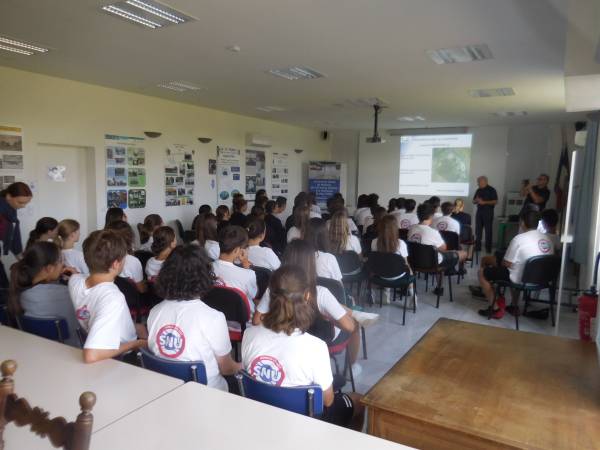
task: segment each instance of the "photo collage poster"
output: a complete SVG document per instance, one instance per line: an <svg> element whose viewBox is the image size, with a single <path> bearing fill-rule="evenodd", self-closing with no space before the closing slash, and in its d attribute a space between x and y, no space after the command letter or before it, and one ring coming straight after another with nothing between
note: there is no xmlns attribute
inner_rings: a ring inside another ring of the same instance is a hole
<svg viewBox="0 0 600 450"><path fill-rule="evenodd" d="M24 168L23 161L23 132L21 127L4 125L0 125L0 189L4 189L9 185L20 179Z"/></svg>
<svg viewBox="0 0 600 450"><path fill-rule="evenodd" d="M266 183L265 176L266 178L265 151L246 149L245 184L245 189L246 195L252 194L252 195L256 194L257 190L264 189L266 188Z"/></svg>
<svg viewBox="0 0 600 450"><path fill-rule="evenodd" d="M272 155L273 160L271 178L271 194L274 199L279 196L288 197L289 164L289 158L287 153L280 153L274 152Z"/></svg>
<svg viewBox="0 0 600 450"><path fill-rule="evenodd" d="M217 146L217 182L218 198L219 202L230 202L234 194L242 192L244 185L241 175L241 150L230 148L226 148Z"/></svg>
<svg viewBox="0 0 600 450"><path fill-rule="evenodd" d="M194 205L195 171L194 159L195 150L190 150L186 145L174 144L166 149L166 153L164 173L165 177L165 204L167 207L174 206L183 206Z"/></svg>
<svg viewBox="0 0 600 450"><path fill-rule="evenodd" d="M144 147L144 138L112 135L106 134L105 139L106 165L107 208L115 207L124 208L146 208L146 151Z"/></svg>

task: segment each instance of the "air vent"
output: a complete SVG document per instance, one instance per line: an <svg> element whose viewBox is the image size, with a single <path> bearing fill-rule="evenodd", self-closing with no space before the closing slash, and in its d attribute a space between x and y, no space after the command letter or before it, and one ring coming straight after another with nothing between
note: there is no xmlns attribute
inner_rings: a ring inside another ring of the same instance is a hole
<svg viewBox="0 0 600 450"><path fill-rule="evenodd" d="M382 107L389 107L389 102L380 98L376 97L367 98L347 99L332 105L338 108L345 108L366 107L371 108L375 105L378 105Z"/></svg>
<svg viewBox="0 0 600 450"><path fill-rule="evenodd" d="M277 106L259 106L261 107L256 107L256 111L257 110L264 112L280 112L285 111L285 108Z"/></svg>
<svg viewBox="0 0 600 450"><path fill-rule="evenodd" d="M298 80L308 80L313 79L324 78L325 75L307 67L287 67L289 68L272 69L267 72L278 77L293 81Z"/></svg>
<svg viewBox="0 0 600 450"><path fill-rule="evenodd" d="M515 92L513 88L507 87L505 88L485 89L481 89L469 90L469 96L476 98L485 98L501 96L514 96Z"/></svg>
<svg viewBox="0 0 600 450"><path fill-rule="evenodd" d="M527 116L529 112L525 111L504 111L500 112L496 112L492 114L496 116L505 118L508 117L512 117Z"/></svg>
<svg viewBox="0 0 600 450"><path fill-rule="evenodd" d="M481 61L493 59L492 53L488 46L484 44L480 45L471 45L463 47L457 47L434 50L428 50L427 53L430 58L437 64L446 64L461 63L477 61Z"/></svg>
<svg viewBox="0 0 600 450"><path fill-rule="evenodd" d="M43 47L22 41L3 36L0 36L0 50L24 55L29 56L48 52L48 49Z"/></svg>
<svg viewBox="0 0 600 450"><path fill-rule="evenodd" d="M172 8L152 0L126 0L103 6L102 10L107 13L117 16L132 23L152 29L156 29L172 25L177 25L197 20L194 18Z"/></svg>
<svg viewBox="0 0 600 450"><path fill-rule="evenodd" d="M204 88L196 85L192 83L185 81L168 81L170 82L165 82L158 85L158 87L175 91L180 92L196 91L200 91L204 89Z"/></svg>

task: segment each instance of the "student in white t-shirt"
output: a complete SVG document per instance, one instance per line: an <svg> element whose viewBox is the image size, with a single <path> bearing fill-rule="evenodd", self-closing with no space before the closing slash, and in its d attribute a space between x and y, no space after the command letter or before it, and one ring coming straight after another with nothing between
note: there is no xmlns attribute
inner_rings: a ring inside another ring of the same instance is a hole
<svg viewBox="0 0 600 450"><path fill-rule="evenodd" d="M553 244L556 252L559 252L562 246L558 232L558 228L559 216L555 209L546 209L541 212L540 222L537 229L541 232L546 234Z"/></svg>
<svg viewBox="0 0 600 450"><path fill-rule="evenodd" d="M164 264L156 280L156 293L165 300L152 308L148 318L148 348L157 356L168 360L187 361L202 361L205 365L209 387L227 391L229 386L223 376L231 376L241 369L241 365L233 360L231 356L232 349L226 320L223 313L208 306L201 300L213 286L214 278L211 267L211 262L204 251L194 245L184 245L174 249Z"/></svg>
<svg viewBox="0 0 600 450"><path fill-rule="evenodd" d="M161 226L154 231L153 236L153 242L151 248L154 255L147 261L145 270L148 281L153 282L161 270L164 261L168 258L172 251L177 245L177 240L174 232L172 228L168 226Z"/></svg>
<svg viewBox="0 0 600 450"><path fill-rule="evenodd" d="M70 219L60 221L57 227L57 235L55 241L61 249L62 259L65 266L75 269L79 273L88 274L89 270L85 262L84 257L82 252L74 248L75 244L79 241L80 235L80 225L77 221Z"/></svg>
<svg viewBox="0 0 600 450"><path fill-rule="evenodd" d="M287 205L287 198L282 196L278 196L275 200L275 206L272 215L280 220L282 226L285 227L286 221L289 215L286 211Z"/></svg>
<svg viewBox="0 0 600 450"><path fill-rule="evenodd" d="M359 255L363 254L360 241L355 235L351 234L347 221L348 217L345 210L339 210L333 214L328 222L328 228L331 252L335 254L340 254L345 251L353 251Z"/></svg>
<svg viewBox="0 0 600 450"><path fill-rule="evenodd" d="M405 258L405 261L408 257L408 252L406 244L404 241L398 238L398 230L396 220L394 216L390 214L387 214L378 222L378 237L373 240L371 244L371 250L374 251L386 253L395 253Z"/></svg>
<svg viewBox="0 0 600 450"><path fill-rule="evenodd" d="M343 277L339 265L335 256L331 252L331 244L329 238L329 231L327 226L327 222L323 219L314 218L310 220L306 241L310 243L316 251L315 253L316 261L316 272L319 277L333 279L341 282Z"/></svg>
<svg viewBox="0 0 600 450"><path fill-rule="evenodd" d="M144 293L147 289L146 283L144 279L143 267L139 259L131 254L133 250L134 234L132 228L127 222L121 221L114 221L106 228L115 231L125 240L128 250L128 254L126 255L124 265L119 276L128 279L136 288L139 293Z"/></svg>
<svg viewBox="0 0 600 450"><path fill-rule="evenodd" d="M83 352L83 359L87 363L108 359L131 351L146 345L147 332L142 324L134 325L124 296L113 282L123 268L128 248L125 240L120 233L110 230L93 231L83 244L83 249L86 262L90 270L90 275L76 274L69 279L69 292L79 324L88 333Z"/></svg>
<svg viewBox="0 0 600 450"><path fill-rule="evenodd" d="M293 226L288 230L287 235L287 241L288 243L295 239L304 239L307 231L308 225L310 218L310 211L309 206L303 205L295 208L293 215Z"/></svg>
<svg viewBox="0 0 600 450"><path fill-rule="evenodd" d="M435 219L439 218L443 216L442 212L440 210L441 200L440 198L436 196L432 196L424 203L429 203L433 208L434 212L433 217Z"/></svg>
<svg viewBox="0 0 600 450"><path fill-rule="evenodd" d="M418 224L419 220L417 214L414 212L416 207L416 201L413 199L406 199L405 204L405 213L396 215L397 223L399 229L408 229L414 225Z"/></svg>
<svg viewBox="0 0 600 450"><path fill-rule="evenodd" d="M319 206L318 207L316 194L313 192L309 192L308 195L308 199L310 210L310 217L313 218L321 218L322 216L321 208Z"/></svg>
<svg viewBox="0 0 600 450"><path fill-rule="evenodd" d="M444 202L441 206L443 216L434 219L431 226L439 231L443 231L454 232L460 237L460 223L456 220L450 217L454 210L454 204L450 202Z"/></svg>
<svg viewBox="0 0 600 450"><path fill-rule="evenodd" d="M256 380L269 384L286 387L305 386L313 384L319 385L323 392L324 420L342 426L352 427L358 430L362 428L364 409L360 403L360 396L354 393L350 394L333 393L333 378L327 345L320 339L307 333L313 322L315 311L313 300L316 294L309 284L303 268L287 265L274 272L270 282L270 304L261 324L247 329L242 340L242 366Z"/></svg>
<svg viewBox="0 0 600 450"><path fill-rule="evenodd" d="M356 209L353 216L357 224L364 227L364 223L367 217L371 215L371 210L368 203L369 197L365 194L360 194L357 200L357 204Z"/></svg>
<svg viewBox="0 0 600 450"><path fill-rule="evenodd" d="M214 214L209 213L198 216L196 224L196 239L191 243L204 247L209 257L214 261L219 260L220 250L218 239L218 219Z"/></svg>
<svg viewBox="0 0 600 450"><path fill-rule="evenodd" d="M250 217L248 221L248 236L249 240L248 245L248 259L251 265L268 269L272 271L278 269L281 264L280 260L270 247L261 247L260 244L264 241L266 234L266 228L265 221L257 217Z"/></svg>
<svg viewBox="0 0 600 450"><path fill-rule="evenodd" d="M164 225L164 223L160 215L156 214L151 214L145 217L143 224L138 224L139 235L140 241L140 245L139 250L151 252L152 251L151 247L153 242L153 234L155 230Z"/></svg>
<svg viewBox="0 0 600 450"><path fill-rule="evenodd" d="M220 255L219 259L213 262L212 267L218 283L238 289L245 294L252 312L254 311L256 297L258 290L255 272L250 269L251 264L248 259L248 235L245 229L236 225L230 225L219 232ZM243 266L241 268L233 263L238 262Z"/></svg>

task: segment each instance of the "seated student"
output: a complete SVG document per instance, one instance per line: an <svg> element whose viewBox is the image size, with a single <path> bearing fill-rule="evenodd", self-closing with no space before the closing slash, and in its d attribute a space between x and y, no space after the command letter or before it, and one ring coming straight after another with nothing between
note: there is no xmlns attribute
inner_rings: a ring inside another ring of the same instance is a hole
<svg viewBox="0 0 600 450"><path fill-rule="evenodd" d="M338 211L344 211L346 214L346 220L351 234L358 235L359 231L356 224L352 218L348 217L347 210L345 206L345 202L341 194L337 197L333 197L329 203L328 211L329 211L329 218Z"/></svg>
<svg viewBox="0 0 600 450"><path fill-rule="evenodd" d="M69 331L69 338L64 342L72 346L80 347L76 332L78 324L67 286L57 282L62 275L70 273L70 268L65 268L62 262L59 248L53 242L40 241L32 244L24 253L22 258L11 267L9 293L7 306L9 311L14 318L22 314L37 318L62 318L66 320Z"/></svg>
<svg viewBox="0 0 600 450"><path fill-rule="evenodd" d="M405 205L406 199L402 197L400 197L396 199L396 209L395 213L400 214L404 214L406 211Z"/></svg>
<svg viewBox="0 0 600 450"><path fill-rule="evenodd" d="M408 229L414 225L418 224L419 220L417 214L415 214L416 202L414 199L406 199L405 206L406 212L396 217L397 223L399 229Z"/></svg>
<svg viewBox="0 0 600 450"><path fill-rule="evenodd" d="M310 209L310 218L321 218L322 216L321 208L318 206L317 201L316 193L314 192L309 192L308 195L308 201Z"/></svg>
<svg viewBox="0 0 600 450"><path fill-rule="evenodd" d="M145 284L142 264L138 258L131 254L133 250L133 244L134 236L132 228L127 222L120 221L110 223L108 229L115 231L123 238L126 243L128 253L125 258L124 264L119 276L130 280L135 286L138 292L143 293L147 291L146 282Z"/></svg>
<svg viewBox="0 0 600 450"><path fill-rule="evenodd" d="M29 238L26 244L26 249L30 247L34 243L40 241L52 241L56 238L57 232L58 222L56 219L49 217L43 217L37 221L35 229L30 232Z"/></svg>
<svg viewBox="0 0 600 450"><path fill-rule="evenodd" d="M308 215L310 219L310 206L308 202L308 193L301 191L296 196L294 199L294 203L292 213L286 220L284 226L288 232L294 225L295 221L294 214L296 210L301 207L305 207L309 209Z"/></svg>
<svg viewBox="0 0 600 450"><path fill-rule="evenodd" d="M194 219L192 225L192 230L196 230L197 223L203 215L210 214L212 213L212 208L209 204L204 204L199 207L198 214Z"/></svg>
<svg viewBox="0 0 600 450"><path fill-rule="evenodd" d="M329 238L331 246L332 253L336 254L340 254L345 251L353 251L361 256L362 250L360 242L356 236L351 234L348 225L347 218L348 218L345 210L341 210L334 213L328 223Z"/></svg>
<svg viewBox="0 0 600 450"><path fill-rule="evenodd" d="M454 205L449 202L444 202L441 206L443 216L434 219L431 226L439 231L447 231L456 233L460 238L460 223L456 220L451 217L451 215L454 209Z"/></svg>
<svg viewBox="0 0 600 450"><path fill-rule="evenodd" d="M263 204L261 203L265 200L264 199L268 200L268 196L266 190L264 189L258 189L255 194L255 198L254 200L255 204L259 203Z"/></svg>
<svg viewBox="0 0 600 450"><path fill-rule="evenodd" d="M370 208L368 204L368 197L365 193L358 196L357 202L356 209L353 216L358 226L364 226L364 221L369 214L371 213Z"/></svg>
<svg viewBox="0 0 600 450"><path fill-rule="evenodd" d="M229 386L223 377L232 375L241 369L241 365L233 360L231 353L232 349L227 324L224 314L207 306L202 299L213 286L214 277L211 267L211 263L204 252L196 245L186 245L175 248L165 262L156 280L156 291L163 301L151 309L148 319L148 346L151 352L161 358L180 361L204 361L209 387L227 391Z"/></svg>
<svg viewBox="0 0 600 450"><path fill-rule="evenodd" d="M161 226L154 231L152 248L151 249L154 256L147 261L145 270L148 281L153 281L158 275L161 270L163 264L177 244L175 233L171 227L167 226Z"/></svg>
<svg viewBox="0 0 600 450"><path fill-rule="evenodd" d="M289 214L286 213L287 203L287 198L282 196L278 196L275 201L275 206L273 209L273 215L278 219L279 219L285 230L285 224Z"/></svg>
<svg viewBox="0 0 600 450"><path fill-rule="evenodd" d="M80 235L80 225L77 221L70 219L65 219L58 223L56 240L55 241L61 250L62 260L65 266L73 268L79 273L88 274L89 270L87 266L82 252L74 248L75 243L79 241Z"/></svg>
<svg viewBox="0 0 600 450"><path fill-rule="evenodd" d="M255 300L258 290L255 272L250 269L251 264L248 259L248 235L245 229L235 225L230 225L222 230L219 234L220 255L218 260L214 261L212 267L217 280L226 286L236 288L245 294L249 303L251 310L254 311L255 304ZM241 263L242 267L235 266L235 262Z"/></svg>
<svg viewBox="0 0 600 450"><path fill-rule="evenodd" d="M310 211L308 206L304 205L295 208L293 215L293 226L288 230L287 235L287 241L288 243L295 239L303 239L305 238L310 218Z"/></svg>
<svg viewBox="0 0 600 450"><path fill-rule="evenodd" d="M559 219L559 215L555 209L545 209L541 214L539 224L537 229L541 232L546 234L554 244L555 251L559 251L563 245L560 241L560 237L557 230Z"/></svg>
<svg viewBox="0 0 600 450"><path fill-rule="evenodd" d="M387 210L383 207L378 207L374 209L372 217L373 218L373 222L370 226L363 230L362 239L362 246L365 251L368 251L368 249L371 249L372 241L377 237L379 224L383 218L383 217L387 215Z"/></svg>
<svg viewBox="0 0 600 450"><path fill-rule="evenodd" d="M254 205L251 209L250 215L247 218L247 223L250 219L250 217L254 217L259 218L264 221L265 216L265 212L264 207L258 205Z"/></svg>
<svg viewBox="0 0 600 450"><path fill-rule="evenodd" d="M454 209L451 215L452 218L456 220L462 225L466 225L471 226L472 222L471 215L464 212L465 205L463 199L456 199L454 203Z"/></svg>
<svg viewBox="0 0 600 450"><path fill-rule="evenodd" d="M378 222L378 232L377 237L372 241L371 246L372 251L387 253L395 253L404 257L405 259L408 258L408 250L405 242L398 237L398 230L396 220L393 215L387 214L382 217Z"/></svg>
<svg viewBox="0 0 600 450"><path fill-rule="evenodd" d="M397 210L397 202L395 198L391 198L388 202L388 206L387 213L390 214Z"/></svg>
<svg viewBox="0 0 600 450"><path fill-rule="evenodd" d="M139 250L146 251L152 251L151 249L153 241L153 234L155 230L164 225L164 223L160 215L156 214L151 214L145 217L144 222L139 229L140 239L140 245Z"/></svg>
<svg viewBox="0 0 600 450"><path fill-rule="evenodd" d="M442 212L440 210L441 200L440 198L436 196L432 196L425 202L431 204L434 209L434 213L433 218L436 219L443 216Z"/></svg>
<svg viewBox="0 0 600 450"><path fill-rule="evenodd" d="M124 296L114 283L114 279L119 275L125 263L128 247L124 239L118 232L111 230L102 230L91 233L83 243L83 250L86 263L90 270L90 275L76 274L69 279L69 292L79 324L88 334L84 345L83 358L86 364L110 358L130 352L146 345L147 334L142 324L134 325Z"/></svg>
<svg viewBox="0 0 600 450"><path fill-rule="evenodd" d="M270 299L268 311L264 314L261 325L247 329L242 340L242 364L246 371L256 380L285 387L304 386L315 384L320 386L323 392L324 420L340 426L351 426L358 431L362 428L364 409L360 403L360 396L354 393L350 394L334 393L332 384L333 380L328 349L324 341L307 333L313 321L315 313L315 298L319 295L309 284L303 268L295 266L285 266L274 273L270 282ZM271 370L267 371L261 369L266 363Z"/></svg>
<svg viewBox="0 0 600 450"><path fill-rule="evenodd" d="M279 259L272 249L267 247L261 247L260 244L265 239L266 231L265 222L258 217L250 217L247 228L249 241L248 242L248 260L253 266L262 267L273 271L279 268L281 264Z"/></svg>
<svg viewBox="0 0 600 450"><path fill-rule="evenodd" d="M248 208L248 203L243 197L238 196L233 199L232 203L232 207L233 211L229 220L229 224L239 226L243 228L246 224L247 219L246 212Z"/></svg>
<svg viewBox="0 0 600 450"><path fill-rule="evenodd" d="M215 213L217 220L217 231L219 232L229 224L230 213L229 208L225 205L220 205L216 208Z"/></svg>
<svg viewBox="0 0 600 450"><path fill-rule="evenodd" d="M116 222L122 221L127 222L128 218L123 209L116 207L112 207L107 210L105 217L105 228L106 230L111 223Z"/></svg>
<svg viewBox="0 0 600 450"><path fill-rule="evenodd" d="M220 252L218 238L218 220L216 216L210 213L200 216L196 230L196 240L191 243L204 247L210 259L217 260L219 257Z"/></svg>
<svg viewBox="0 0 600 450"><path fill-rule="evenodd" d="M264 218L266 229L266 233L265 240L277 254L282 254L286 243L287 238L285 229L280 219L276 217L275 212L277 209L276 201L271 200L266 203L265 208L266 213Z"/></svg>
<svg viewBox="0 0 600 450"><path fill-rule="evenodd" d="M511 281L515 283L520 283L527 260L535 256L554 254L555 248L552 241L547 234L540 232L538 228L540 217L540 213L534 210L525 210L520 219L520 226L523 231L512 239L502 261L495 261L489 257L482 261L481 268L479 272L479 282L485 296L490 304L488 308L479 311L480 315L488 316L492 307L492 317L496 319L502 318L506 309L512 314L518 314L518 295L517 291L511 291L512 306L507 308L504 299L500 298L494 303L494 291L491 283L495 281Z"/></svg>
<svg viewBox="0 0 600 450"><path fill-rule="evenodd" d="M318 277L333 279L341 282L343 277L337 260L331 252L331 244L329 238L329 231L327 226L327 222L323 219L314 218L310 220L307 234L305 240L311 244L315 250L316 262L316 269Z"/></svg>

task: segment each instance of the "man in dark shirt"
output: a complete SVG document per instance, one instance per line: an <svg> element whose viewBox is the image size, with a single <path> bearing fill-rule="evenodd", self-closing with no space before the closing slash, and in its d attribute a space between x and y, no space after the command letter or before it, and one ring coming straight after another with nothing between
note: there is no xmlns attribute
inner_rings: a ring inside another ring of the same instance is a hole
<svg viewBox="0 0 600 450"><path fill-rule="evenodd" d="M539 211L543 211L550 196L550 192L547 187L549 182L549 176L546 174L540 174L537 179L537 185L532 185L527 181L524 182L520 192L522 196L526 197L523 205L522 212L531 209Z"/></svg>
<svg viewBox="0 0 600 450"><path fill-rule="evenodd" d="M473 203L477 205L476 220L476 235L475 250L480 252L483 231L485 230L485 248L488 253L491 253L492 247L492 235L494 212L494 208L498 199L496 190L488 184L488 180L486 176L479 176L477 182L479 187L475 193L473 199Z"/></svg>

